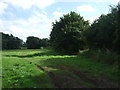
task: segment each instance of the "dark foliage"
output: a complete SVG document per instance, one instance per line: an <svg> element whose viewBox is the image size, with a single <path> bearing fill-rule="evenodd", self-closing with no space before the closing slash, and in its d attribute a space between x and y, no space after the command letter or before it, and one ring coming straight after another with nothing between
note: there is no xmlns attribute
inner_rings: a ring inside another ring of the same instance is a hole
<svg viewBox="0 0 120 90"><path fill-rule="evenodd" d="M120 50L120 5L119 5L112 7L111 5L111 12L106 15L101 15L98 19L94 21L88 29L83 33L84 39L84 40L86 43L88 47L88 48L92 49L96 49L105 50L115 51L119 52Z"/></svg>
<svg viewBox="0 0 120 90"><path fill-rule="evenodd" d="M47 38L42 38L44 39L40 39L40 43L41 47L47 47L51 44L49 44L49 39Z"/></svg>
<svg viewBox="0 0 120 90"><path fill-rule="evenodd" d="M11 34L12 35L2 33L2 49L18 49L22 46L23 40L22 40L17 37L15 37Z"/></svg>
<svg viewBox="0 0 120 90"><path fill-rule="evenodd" d="M81 33L88 28L89 24L87 20L86 22L81 16L74 12L71 12L67 14L60 18L60 20L55 22L54 24L53 22L53 26L52 31L50 35L50 41L52 45L53 48L58 51L62 51L69 54L74 53L78 53L79 49L83 49L84 43L83 39L82 41L82 37Z"/></svg>
<svg viewBox="0 0 120 90"><path fill-rule="evenodd" d="M40 48L40 44L38 43L40 42L39 38L32 36L31 36L27 37L27 39L26 44L28 49L39 49Z"/></svg>
<svg viewBox="0 0 120 90"><path fill-rule="evenodd" d="M115 38L116 36L114 43L115 41L115 49L119 54L120 52L120 5L119 3L116 7L112 8L112 12L114 16L115 14L116 18L116 27Z"/></svg>
<svg viewBox="0 0 120 90"><path fill-rule="evenodd" d="M48 47L49 45L49 39L46 38L40 39L38 37L31 36L27 37L27 39L26 44L28 49L40 49L40 47Z"/></svg>

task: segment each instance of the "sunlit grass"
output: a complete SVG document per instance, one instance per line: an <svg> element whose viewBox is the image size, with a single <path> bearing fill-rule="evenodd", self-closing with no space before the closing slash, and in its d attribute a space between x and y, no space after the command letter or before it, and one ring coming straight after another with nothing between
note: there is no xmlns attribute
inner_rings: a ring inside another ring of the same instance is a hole
<svg viewBox="0 0 120 90"><path fill-rule="evenodd" d="M2 64L3 68L2 72L3 76L3 88L20 88L24 87L25 89L25 87L34 88L34 87L39 88L49 87L53 87L53 85L52 85L50 80L49 79L48 75L44 72L43 71L38 69L35 65L30 63L27 61L23 59L17 58L13 58L3 57L3 66ZM44 85L43 83L44 81Z"/></svg>

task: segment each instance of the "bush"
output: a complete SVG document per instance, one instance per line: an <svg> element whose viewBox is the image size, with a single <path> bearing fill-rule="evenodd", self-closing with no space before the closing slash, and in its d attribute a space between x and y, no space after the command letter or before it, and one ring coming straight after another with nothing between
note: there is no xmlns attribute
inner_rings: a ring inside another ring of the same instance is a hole
<svg viewBox="0 0 120 90"><path fill-rule="evenodd" d="M117 65L118 64L118 60L120 60L120 55L117 54L117 53L109 51L105 50L107 51L103 50L104 51L101 50L96 49L92 50L89 50L82 53L80 53L84 56L87 56L88 58L92 58L92 59L97 61L101 63L112 64L116 64Z"/></svg>

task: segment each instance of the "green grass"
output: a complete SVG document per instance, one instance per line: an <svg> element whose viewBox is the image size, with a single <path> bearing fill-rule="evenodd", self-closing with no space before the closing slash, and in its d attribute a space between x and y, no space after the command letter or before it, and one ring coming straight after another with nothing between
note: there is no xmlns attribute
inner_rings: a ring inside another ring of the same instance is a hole
<svg viewBox="0 0 120 90"><path fill-rule="evenodd" d="M51 76L50 78L47 72L52 72L60 79L57 79L63 83L65 78L62 77L64 76L65 74L67 78L69 76L78 81L75 82L81 83L88 87L95 87L92 83L84 81L81 77L73 72L74 71L86 73L87 78L95 79L95 78L103 76L104 77L111 79L111 80L116 82L118 79L118 69L114 65L110 65L99 63L84 56L76 55L61 55L52 50L43 49L41 50L38 49L34 50L30 49L32 50L6 50L2 52L3 57L2 58L2 72L3 76L2 77L3 83L3 88L48 88L46 87L51 88L56 87L52 81ZM38 65L44 68L47 71L43 71L36 67L38 66L35 65ZM67 87L71 87L69 84Z"/></svg>
<svg viewBox="0 0 120 90"><path fill-rule="evenodd" d="M27 61L19 58L14 57L8 58L10 57L3 57L3 71L2 69L3 75L3 89L4 87L6 88L10 88L14 87L15 88L26 87L24 88L29 87L31 88L36 87L53 87L53 86L50 81L48 75L44 72L39 70L35 65L31 64ZM45 82L44 84L42 83Z"/></svg>

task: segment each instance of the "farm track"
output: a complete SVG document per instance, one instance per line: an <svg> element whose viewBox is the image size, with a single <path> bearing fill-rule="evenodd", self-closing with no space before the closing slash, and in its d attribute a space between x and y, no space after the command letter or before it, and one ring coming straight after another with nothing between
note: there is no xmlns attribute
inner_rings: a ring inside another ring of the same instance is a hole
<svg viewBox="0 0 120 90"><path fill-rule="evenodd" d="M63 79L63 81L60 79L60 75L57 75L50 71L48 71L44 68L39 65L34 64L39 68L39 69L47 73L48 74L52 81L52 84L53 82L57 89L58 88L68 88L68 86L72 87L73 88L89 88L87 86L83 85L83 84L78 82L78 80L74 80L76 79L72 77L67 75L66 77L66 75L62 76L61 77L65 79L65 82Z"/></svg>
<svg viewBox="0 0 120 90"><path fill-rule="evenodd" d="M79 82L77 79L78 78L74 78L68 75L61 76L56 74L51 71L46 70L45 68L40 66L40 65L35 64L37 67L38 68L43 71L47 73L51 79L53 84L57 87L55 88L69 88L67 87L76 88L89 88L89 86L85 85L84 84ZM73 70L69 68L68 70L64 68L61 68L61 70L67 71L72 73L77 76L83 81L87 83L88 83L92 84L92 88L116 88L120 87L118 85L118 83L113 82L110 80L103 77L99 77L95 78L97 77L92 77L92 78L88 75L90 74L85 73L75 70ZM61 77L65 80L61 80L60 78Z"/></svg>
<svg viewBox="0 0 120 90"><path fill-rule="evenodd" d="M68 69L68 70L74 74L80 77L83 81L93 84L95 87L100 88L118 88L119 86L117 81L117 83L112 81L111 80L107 78L102 76L96 77L84 72L81 72L74 69L74 70L71 68ZM61 68L62 69L66 69L68 68L63 68L65 67Z"/></svg>

